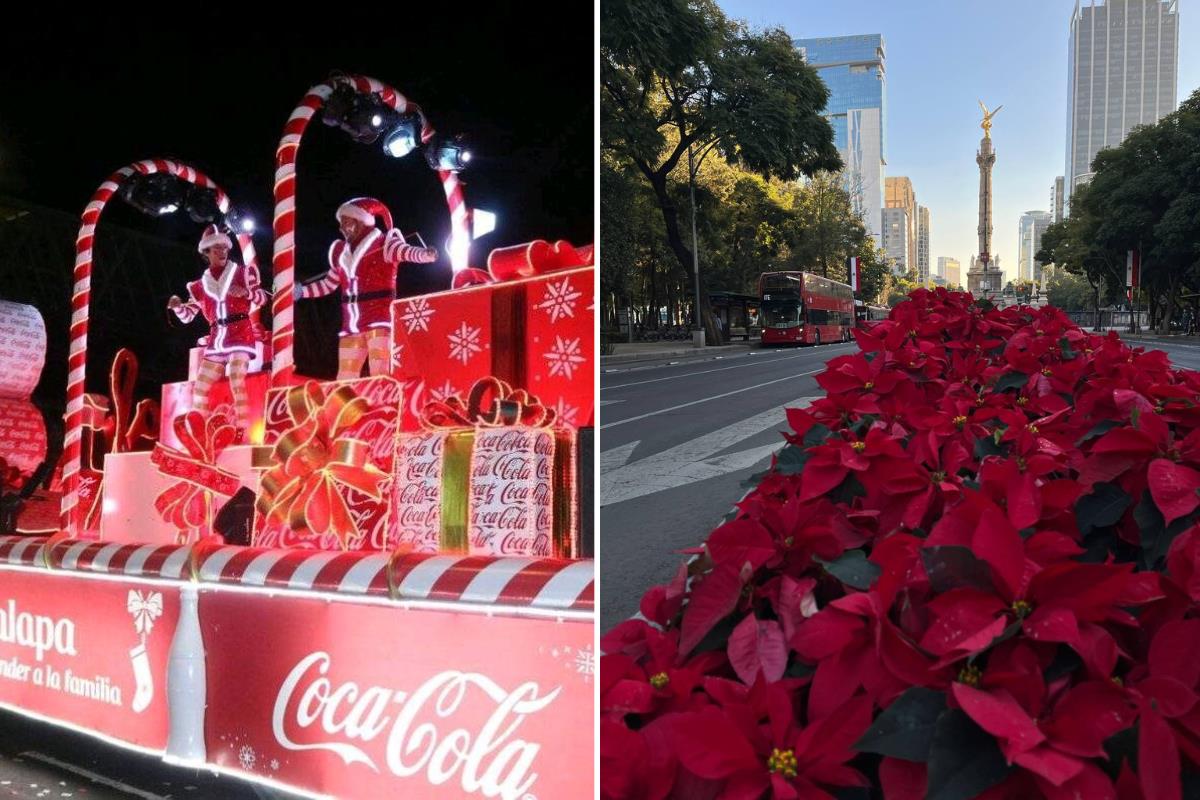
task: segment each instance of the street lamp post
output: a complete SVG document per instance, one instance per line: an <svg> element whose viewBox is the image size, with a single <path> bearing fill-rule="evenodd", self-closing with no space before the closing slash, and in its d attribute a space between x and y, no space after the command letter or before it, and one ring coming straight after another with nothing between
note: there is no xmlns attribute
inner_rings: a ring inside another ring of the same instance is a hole
<svg viewBox="0 0 1200 800"><path fill-rule="evenodd" d="M698 267L698 245L696 215L695 184L696 167L693 162L693 152L690 143L688 148L689 168L689 183L692 212L693 268L695 287L695 304L694 308L695 328L693 332L693 346L700 348L705 347L705 332L702 320L700 297L700 287Z"/></svg>

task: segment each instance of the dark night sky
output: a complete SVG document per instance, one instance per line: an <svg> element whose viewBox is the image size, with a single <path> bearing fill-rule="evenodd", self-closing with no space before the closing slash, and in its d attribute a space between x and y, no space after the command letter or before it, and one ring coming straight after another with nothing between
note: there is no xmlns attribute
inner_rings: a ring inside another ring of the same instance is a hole
<svg viewBox="0 0 1200 800"><path fill-rule="evenodd" d="M71 16L51 26L8 26L0 41L0 191L77 214L100 181L116 167L154 155L173 156L199 166L263 222L270 216L274 152L285 120L306 89L336 69L370 75L392 85L422 107L438 131L470 136L476 160L464 175L468 204L498 212L502 228L489 241L494 247L540 237L591 241L593 224L594 104L592 5L562 2L542 11L535 2L461 5L437 3L374 7L352 16L343 8L326 18L283 32L233 16L188 12L189 21L147 31ZM343 132L313 123L300 150L299 230L320 242L319 254L336 233L332 210L346 197L372 193L387 202L405 231L416 226L429 241L444 241L449 221L436 176L415 153L400 161L386 157L380 147L353 143ZM170 235L173 226L152 223L145 229ZM194 32L207 28L220 31L205 42ZM266 253L270 237L261 234L255 244ZM189 220L180 233L190 238L196 234Z"/></svg>
<svg viewBox="0 0 1200 800"><path fill-rule="evenodd" d="M468 205L498 213L498 230L473 247L472 266L480 266L490 248L541 238L587 243L594 239L594 44L592 3L500 3L364 5L326 4L333 10L321 18L318 6L303 14L308 24L283 31L237 14L202 12L196 4L173 7L188 20L146 28L63 10L58 20L6 25L0 36L0 193L77 215L100 182L117 167L147 157L173 157L198 166L260 222L255 241L264 271L270 267L273 157L285 120L306 90L336 70L366 74L393 86L421 106L438 132L467 135L475 157L464 178ZM401 228L441 247L449 233L449 219L440 185L418 152L398 161L314 120L300 147L297 269L300 279L324 271L327 246L337 234L333 210L348 197L372 194L388 204ZM153 221L114 201L103 219L192 245L201 229L182 214ZM403 295L443 288L450 272L445 258L437 267L410 269L400 288Z"/></svg>

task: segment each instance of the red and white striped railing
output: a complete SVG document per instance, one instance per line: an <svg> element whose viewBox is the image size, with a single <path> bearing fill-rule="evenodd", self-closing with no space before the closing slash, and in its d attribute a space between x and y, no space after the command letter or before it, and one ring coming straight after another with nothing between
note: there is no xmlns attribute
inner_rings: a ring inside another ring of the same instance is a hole
<svg viewBox="0 0 1200 800"><path fill-rule="evenodd" d="M336 552L219 546L144 545L64 539L0 536L0 569L7 565L43 567L58 571L75 571L255 587L408 600L580 612L594 612L595 563L591 560L485 557L396 553Z"/></svg>

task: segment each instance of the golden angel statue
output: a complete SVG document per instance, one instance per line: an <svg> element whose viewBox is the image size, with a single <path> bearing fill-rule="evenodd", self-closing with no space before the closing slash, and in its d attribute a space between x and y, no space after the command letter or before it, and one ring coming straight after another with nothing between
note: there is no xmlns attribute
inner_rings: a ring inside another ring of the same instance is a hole
<svg viewBox="0 0 1200 800"><path fill-rule="evenodd" d="M981 126L985 134L985 138L990 138L990 131L992 124L991 120L1002 107L1002 105L998 106L990 112L980 99L979 104L982 110L984 116L981 122Z"/></svg>

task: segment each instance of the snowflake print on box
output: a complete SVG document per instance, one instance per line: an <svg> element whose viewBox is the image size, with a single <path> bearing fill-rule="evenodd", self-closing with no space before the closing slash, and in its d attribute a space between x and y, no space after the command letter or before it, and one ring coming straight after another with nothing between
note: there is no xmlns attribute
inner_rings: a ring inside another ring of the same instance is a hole
<svg viewBox="0 0 1200 800"><path fill-rule="evenodd" d="M401 305L400 318L407 333L418 331L429 332L429 322L436 311L424 297L419 297Z"/></svg>
<svg viewBox="0 0 1200 800"><path fill-rule="evenodd" d="M396 379L423 383L422 402L404 410L402 431L420 431L420 410L436 388L450 383L461 393L481 378L496 377L539 398L547 407L562 404L574 410L567 418L560 412L561 425L574 427L590 425L594 418L593 373L595 366L595 269L577 268L537 276L451 290L396 301L393 307L392 352L404 354L391 366Z"/></svg>
<svg viewBox="0 0 1200 800"><path fill-rule="evenodd" d="M544 647L539 648L539 653L547 654L556 661L566 670L576 675L586 684L591 684L595 671L595 654L591 645L580 648L573 648L569 646L555 647L550 648Z"/></svg>
<svg viewBox="0 0 1200 800"><path fill-rule="evenodd" d="M430 390L430 396L433 401L443 401L458 394L458 390L447 380L444 384L439 387Z"/></svg>
<svg viewBox="0 0 1200 800"><path fill-rule="evenodd" d="M554 347L545 353L544 357L549 361L550 375L563 375L569 380L573 380L575 371L579 366L587 361L580 352L580 339L576 338L568 341L557 335Z"/></svg>
<svg viewBox="0 0 1200 800"><path fill-rule="evenodd" d="M239 761L243 769L248 771L253 769L257 761L257 757L254 748L248 745L242 745L239 750Z"/></svg>
<svg viewBox="0 0 1200 800"><path fill-rule="evenodd" d="M477 327L471 327L464 322L457 329L448 336L449 346L449 354L451 359L459 361L465 366L474 355L482 351L480 344L481 329Z"/></svg>
<svg viewBox="0 0 1200 800"><path fill-rule="evenodd" d="M576 406L568 404L565 399L560 397L554 405L556 423L570 426L577 427L579 423L579 410Z"/></svg>
<svg viewBox="0 0 1200 800"><path fill-rule="evenodd" d="M562 279L561 281L548 283L543 299L536 307L545 311L549 316L552 323L564 317L575 317L575 305L584 292L572 287L569 279Z"/></svg>

